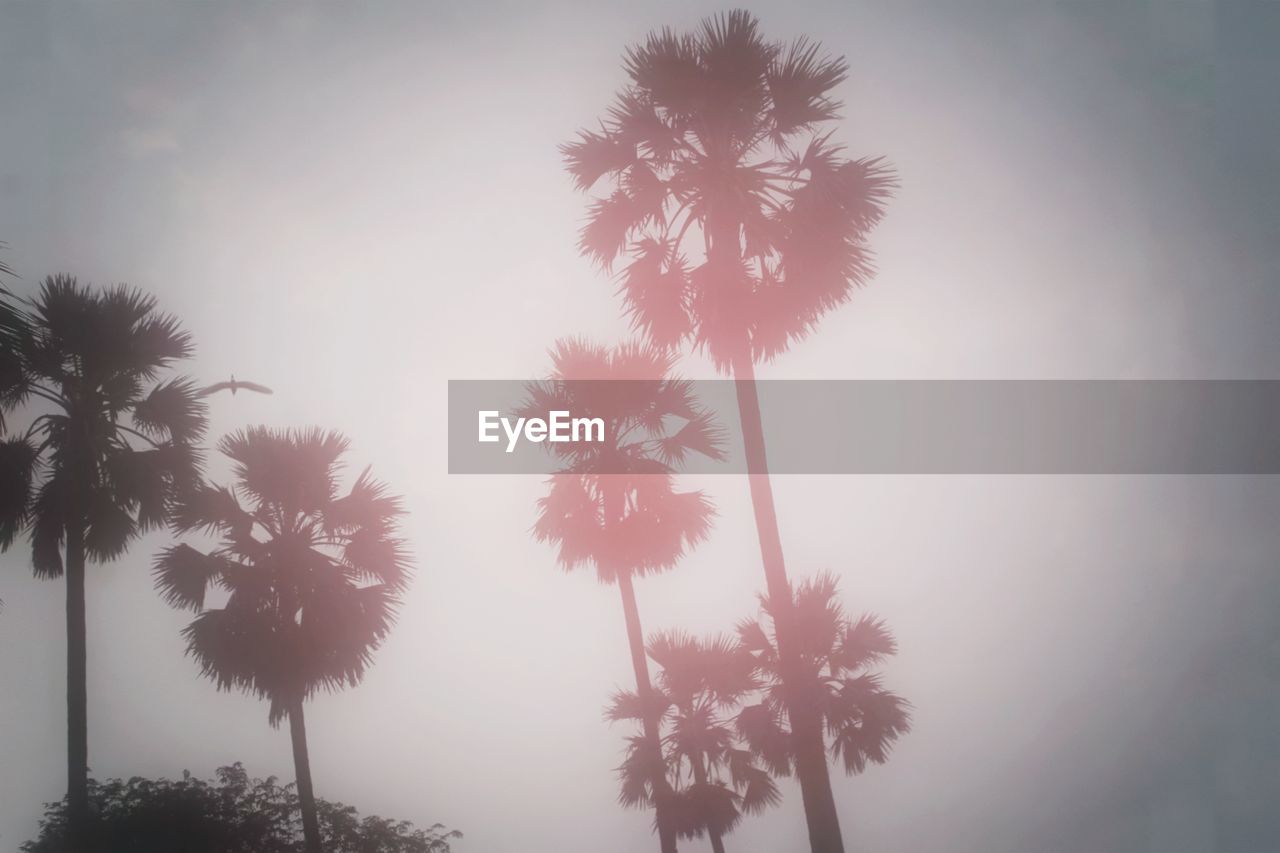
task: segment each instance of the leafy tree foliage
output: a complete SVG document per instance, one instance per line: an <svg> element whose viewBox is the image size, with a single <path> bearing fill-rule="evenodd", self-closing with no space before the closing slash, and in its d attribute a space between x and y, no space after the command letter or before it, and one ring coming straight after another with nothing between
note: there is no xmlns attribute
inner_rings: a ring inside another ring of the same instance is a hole
<svg viewBox="0 0 1280 853"><path fill-rule="evenodd" d="M215 780L207 782L185 773L180 780L132 778L89 782L92 815L88 845L72 848L68 843L67 807L65 801L48 804L38 838L21 846L22 853L103 853L302 853L304 846L299 798L293 785L280 785L275 777L251 778L240 763L218 769ZM353 807L321 800L317 801L324 849L330 853L450 853L450 842L463 836L438 824L422 830L407 821L397 821L374 816L361 817Z"/></svg>

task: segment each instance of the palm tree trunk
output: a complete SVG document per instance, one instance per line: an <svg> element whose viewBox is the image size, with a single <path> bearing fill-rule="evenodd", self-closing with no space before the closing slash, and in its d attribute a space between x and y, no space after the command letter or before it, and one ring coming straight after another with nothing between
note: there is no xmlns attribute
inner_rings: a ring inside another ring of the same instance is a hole
<svg viewBox="0 0 1280 853"><path fill-rule="evenodd" d="M807 822L812 853L843 853L843 842L827 764L821 717L817 708L797 695L799 659L792 641L792 596L787 576L767 462L753 360L748 349L744 347L733 360L735 385L747 463L750 490L769 597L774 609L773 617L780 659L780 670L792 733L792 744Z"/></svg>
<svg viewBox="0 0 1280 853"><path fill-rule="evenodd" d="M658 722L654 717L653 710L655 706L649 674L641 624L630 571L618 571L618 585L622 600L629 645L639 698L644 709L643 726L644 739L655 767L665 767L658 728ZM674 829L669 824L666 802L670 792L666 779L662 777L654 780L655 810L661 851L665 853L675 853L677 845Z"/></svg>
<svg viewBox="0 0 1280 853"><path fill-rule="evenodd" d="M296 780L302 818L306 853L322 853L318 816L312 782L302 700L297 700L289 712L289 720L295 766Z"/></svg>
<svg viewBox="0 0 1280 853"><path fill-rule="evenodd" d="M67 801L69 834L76 844L86 844L89 816L88 775L87 692L87 644L84 530L81 524L69 524L66 528L66 553L65 568L67 652L66 670L67 684L67 727L68 749L67 756L68 782Z"/></svg>

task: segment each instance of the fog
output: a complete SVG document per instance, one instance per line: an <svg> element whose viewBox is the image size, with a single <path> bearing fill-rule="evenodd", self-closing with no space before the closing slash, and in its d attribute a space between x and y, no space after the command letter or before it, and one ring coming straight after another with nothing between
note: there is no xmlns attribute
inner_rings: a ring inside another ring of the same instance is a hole
<svg viewBox="0 0 1280 853"><path fill-rule="evenodd" d="M689 27L721 7L704 3L553 4L4 2L0 4L0 237L22 293L53 271L146 288L194 334L199 379L251 378L277 391L216 400L211 435L253 423L332 426L352 437L352 465L368 465L405 497L417 575L391 637L362 687L319 697L307 709L317 793L371 812L462 829L458 852L652 850L651 815L618 807L614 774L627 731L602 720L602 706L632 679L617 594L586 571L566 575L531 535L539 477L448 475L445 440L446 380L544 375L555 339L580 334L608 343L628 335L611 282L575 251L586 204L563 170L557 145L598 120L623 80L621 51L656 26ZM1280 378L1280 103L1280 5L1269 3L884 3L762 3L752 7L770 38L812 35L851 63L839 136L853 155L886 154L902 183L876 236L877 279L759 375L769 378ZM838 573L848 608L882 615L901 644L885 678L914 704L914 726L885 765L834 783L851 851L1254 851L1280 846L1280 627L1280 480L1263 477L778 477L774 485L790 574ZM265 704L202 681L178 634L190 616L168 609L151 587L150 558L170 537L150 534L117 563L89 567L90 763L95 777L203 775L238 759L254 774L293 778L287 733L269 728ZM16 849L66 784L62 586L31 578L26 550L0 556L0 850ZM675 572L637 583L645 629L727 630L754 610L763 577L744 477L698 477L718 508L715 531ZM793 851L804 836L798 788L787 782L784 802L726 839L738 851ZM712 365L687 355L682 373L711 378Z"/></svg>

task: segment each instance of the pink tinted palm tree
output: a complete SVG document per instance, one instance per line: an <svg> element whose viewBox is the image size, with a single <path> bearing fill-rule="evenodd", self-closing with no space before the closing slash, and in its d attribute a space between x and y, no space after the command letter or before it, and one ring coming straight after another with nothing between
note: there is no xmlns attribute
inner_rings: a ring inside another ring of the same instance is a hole
<svg viewBox="0 0 1280 853"><path fill-rule="evenodd" d="M896 653L896 642L881 619L871 615L850 619L839 600L836 578L824 574L795 588L791 609L797 628L792 637L800 658L799 679L788 686L810 706L816 708L830 741L830 754L841 761L847 774L861 773L869 763L884 764L896 740L910 730L910 703L884 687L881 676L872 670ZM762 692L760 702L745 707L737 719L739 733L776 776L790 775L797 764L787 697L783 684L776 631L778 602L768 597L762 599L761 618L744 620L738 627L740 649L751 658Z"/></svg>
<svg viewBox="0 0 1280 853"><path fill-rule="evenodd" d="M666 770L675 792L672 819L681 838L708 837L714 853L725 852L724 837L735 829L746 814L756 814L781 801L780 794L768 770L740 740L734 722L740 708L757 694L754 659L734 641L725 637L700 639L675 630L650 638L648 655L658 666L654 696L658 708ZM643 738L633 738L622 772L624 797L637 795L642 786ZM612 721L641 721L647 709L636 694L625 691L616 694L605 715Z"/></svg>
<svg viewBox="0 0 1280 853"><path fill-rule="evenodd" d="M345 492L339 486L339 471L349 442L338 433L253 428L225 436L218 447L234 464L236 483L230 488L202 485L179 504L172 523L181 533L204 532L218 537L218 545L205 552L183 543L163 550L154 561L156 587L170 604L199 614L184 631L188 652L220 689L240 689L268 700L270 725L289 722L307 853L321 852L320 826L312 782L303 706L317 691L358 685L372 661L373 655L393 626L399 597L410 579L410 560L396 532L401 503L365 470ZM210 589L226 594L219 608L206 606L206 595Z"/></svg>
<svg viewBox="0 0 1280 853"><path fill-rule="evenodd" d="M651 346L627 344L610 349L580 341L560 341L552 352L553 378L533 385L524 412L545 417L549 411L562 410L584 417L599 417L605 421L604 442L574 442L548 445L565 467L549 480L549 493L540 500L534 537L557 546L559 563L567 570L593 565L598 579L619 589L638 696L647 708L654 705L633 578L672 569L686 552L706 537L715 510L701 492L677 490L673 476L675 468L689 453L720 458L719 434L707 414L698 407L690 383L670 377L673 357ZM641 790L633 796L620 797L625 806L653 806L662 851L676 851L676 833L669 815L672 793L665 777L656 715L650 712L643 719Z"/></svg>
<svg viewBox="0 0 1280 853"><path fill-rule="evenodd" d="M658 346L676 347L688 341L735 378L754 509L769 595L779 602L778 629L784 682L799 665L789 639L788 584L768 471L754 372L757 360L772 358L809 333L825 313L846 301L874 272L867 241L896 182L893 173L880 158L848 159L827 128L841 110L833 92L849 72L844 59L825 56L818 45L803 38L784 44L764 39L752 15L738 11L708 19L692 34L660 30L626 52L624 65L629 81L597 130L585 131L563 148L568 167L582 191L605 187L591 205L579 248L608 269L625 256L619 288L634 326ZM800 783L813 853L844 851L839 820L831 790L818 713L790 699Z"/></svg>

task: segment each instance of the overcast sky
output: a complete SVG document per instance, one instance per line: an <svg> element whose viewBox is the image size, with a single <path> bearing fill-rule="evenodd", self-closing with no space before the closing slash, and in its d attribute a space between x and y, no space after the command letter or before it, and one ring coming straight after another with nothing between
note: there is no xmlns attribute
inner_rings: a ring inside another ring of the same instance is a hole
<svg viewBox="0 0 1280 853"><path fill-rule="evenodd" d="M396 630L361 688L318 698L307 712L317 792L362 810L462 829L459 853L651 851L650 815L618 809L614 776L625 732L600 719L610 692L631 682L618 596L587 573L566 576L530 537L538 478L447 476L443 428L447 378L521 378L547 369L546 348L560 335L624 336L612 285L574 251L584 203L563 172L556 145L597 119L622 81L621 50L656 26L687 27L722 7L697 1L577 4L0 2L0 236L21 291L59 270L96 282L127 281L154 293L196 336L200 379L247 378L275 387L275 396L216 399L214 435L245 424L324 425L351 435L353 465L369 464L409 500L408 534L420 569ZM854 154L885 154L899 169L903 186L874 240L881 272L873 284L761 376L811 378L1280 378L1280 3L884 2L758 3L753 8L771 37L815 36L851 62L839 135ZM838 572L849 609L881 613L902 647L886 678L916 705L916 724L887 765L835 784L851 850L908 851L1265 850L1280 844L1280 571L1280 482L1271 477L780 477L775 485L790 573ZM150 535L119 562L90 570L90 763L95 776L207 774L238 759L254 774L293 778L287 735L268 728L266 705L199 680L177 634L189 616L168 610L150 587L149 559L167 537ZM31 579L24 549L0 558L0 851L15 850L65 784L62 587ZM729 476L700 480L720 508L715 534L674 573L637 586L645 627L721 631L752 611L761 575L745 481ZM798 791L787 785L785 805L747 823L728 845L748 851L797 851L803 834ZM685 359L686 375L711 376L706 363Z"/></svg>

